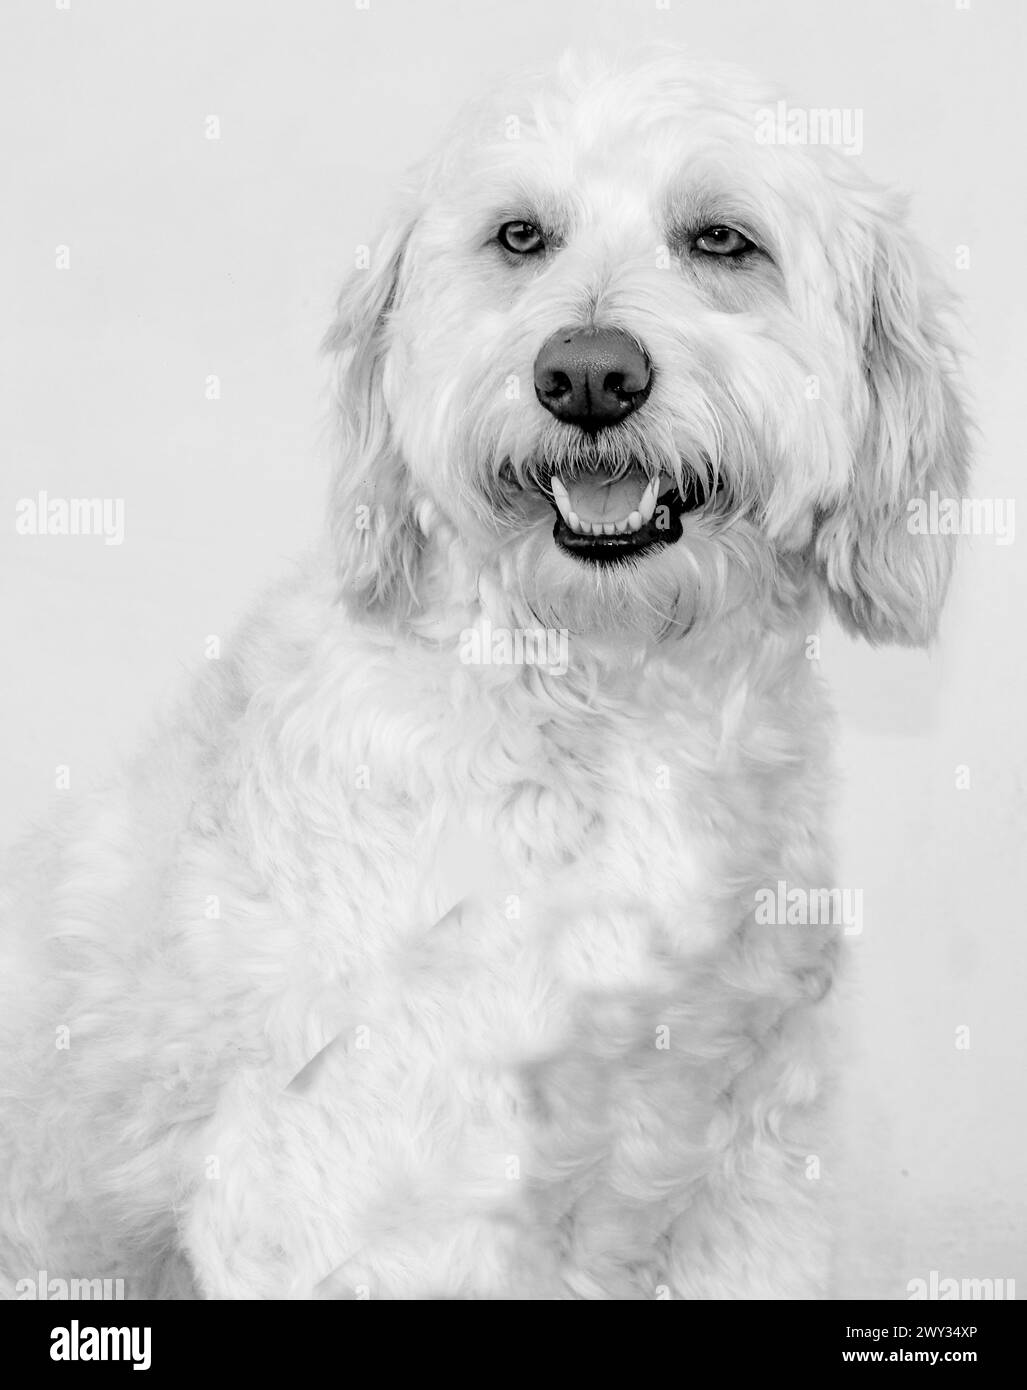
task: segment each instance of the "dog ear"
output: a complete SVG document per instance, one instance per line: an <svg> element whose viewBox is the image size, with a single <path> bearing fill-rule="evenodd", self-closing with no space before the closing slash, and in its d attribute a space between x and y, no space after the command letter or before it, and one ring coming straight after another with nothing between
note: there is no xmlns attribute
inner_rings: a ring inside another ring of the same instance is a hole
<svg viewBox="0 0 1027 1390"><path fill-rule="evenodd" d="M903 225L901 204L888 201L873 208L870 225L860 229L860 247L853 258L861 267L856 328L862 351L866 398L857 420L857 441L846 495L837 507L820 518L815 544L834 608L846 627L859 631L872 643L887 642L925 646L935 634L954 559L955 536L923 534L914 521L909 504L920 498L927 505L931 496L962 498L968 466L968 425L954 381L956 354L942 319L943 293L919 258L918 249Z"/></svg>
<svg viewBox="0 0 1027 1390"><path fill-rule="evenodd" d="M389 342L390 316L402 291L404 257L414 219L398 216L366 257L366 266L358 265L340 294L334 322L323 344L334 360L334 388L341 448L331 496L331 539L340 575L343 598L359 610L397 613L415 602L415 578L421 538L414 515L408 473L394 440L383 381Z"/></svg>

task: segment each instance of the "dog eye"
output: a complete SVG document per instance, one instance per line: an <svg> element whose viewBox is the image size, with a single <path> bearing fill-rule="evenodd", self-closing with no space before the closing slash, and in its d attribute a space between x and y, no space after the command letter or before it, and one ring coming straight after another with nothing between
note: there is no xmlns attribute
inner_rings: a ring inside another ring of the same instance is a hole
<svg viewBox="0 0 1027 1390"><path fill-rule="evenodd" d="M545 248L545 242L543 236L537 227L527 221L511 221L501 226L497 235L500 245L513 254L522 256L536 254Z"/></svg>
<svg viewBox="0 0 1027 1390"><path fill-rule="evenodd" d="M736 229L722 225L707 227L695 238L694 245L697 250L713 255L729 257L738 256L753 248L753 243Z"/></svg>

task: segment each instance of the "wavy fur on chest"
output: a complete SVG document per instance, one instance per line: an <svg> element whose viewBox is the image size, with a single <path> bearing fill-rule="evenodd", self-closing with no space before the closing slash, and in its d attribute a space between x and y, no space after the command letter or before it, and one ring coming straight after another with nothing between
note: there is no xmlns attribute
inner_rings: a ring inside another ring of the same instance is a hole
<svg viewBox="0 0 1027 1390"><path fill-rule="evenodd" d="M80 1182L96 1219L71 1235L69 1248L124 1275L124 1256L102 1218L115 1207L137 1234L142 1288L156 1278L153 1251L174 1244L169 1209L185 1210L192 1269L212 1295L330 1292L462 1296L643 1296L673 1282L674 1226L700 1220L703 1196L762 1173L765 1144L794 1178L808 1154L819 1091L814 1060L791 1055L830 979L833 942L824 930L756 926L754 891L779 879L822 881L822 788L807 773L823 759L821 697L798 634L776 637L741 667L710 651L724 678L674 652L609 651L554 677L528 668L460 666L446 650L340 627L337 610L288 591L207 677L184 714L135 764L124 792L103 798L58 850L62 879L44 913L57 913L48 951L63 968L47 999L23 1004L38 1059L55 1010L67 1019L74 1045L31 1079L53 1090L55 1127L71 1112L84 1141ZM162 805L159 786L173 764L201 793ZM784 718L801 702L809 719Z"/></svg>

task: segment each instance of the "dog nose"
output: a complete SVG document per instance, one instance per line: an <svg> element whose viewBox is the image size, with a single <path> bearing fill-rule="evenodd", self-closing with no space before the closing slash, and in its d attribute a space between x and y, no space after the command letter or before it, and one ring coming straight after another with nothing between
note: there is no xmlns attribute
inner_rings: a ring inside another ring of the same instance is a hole
<svg viewBox="0 0 1027 1390"><path fill-rule="evenodd" d="M544 344L535 361L534 376L536 394L541 404L558 419L593 432L618 421L638 408L649 394L652 378L651 364L643 348L627 333L618 329L563 329L552 335Z"/></svg>

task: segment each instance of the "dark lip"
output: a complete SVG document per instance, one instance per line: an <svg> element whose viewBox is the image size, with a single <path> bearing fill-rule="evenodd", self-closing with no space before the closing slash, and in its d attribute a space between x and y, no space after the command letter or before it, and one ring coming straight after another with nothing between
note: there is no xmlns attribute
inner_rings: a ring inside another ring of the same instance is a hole
<svg viewBox="0 0 1027 1390"><path fill-rule="evenodd" d="M557 515L552 537L559 548L583 562L602 565L635 559L654 549L675 543L682 535L682 517L702 506L708 499L696 477L686 489L684 495L674 485L659 495L652 519L636 532L612 536L584 536L571 530L552 502Z"/></svg>

